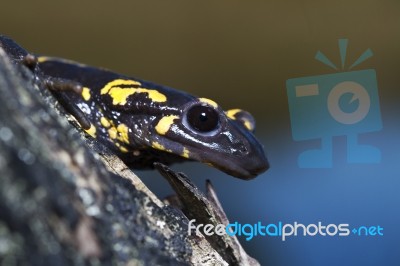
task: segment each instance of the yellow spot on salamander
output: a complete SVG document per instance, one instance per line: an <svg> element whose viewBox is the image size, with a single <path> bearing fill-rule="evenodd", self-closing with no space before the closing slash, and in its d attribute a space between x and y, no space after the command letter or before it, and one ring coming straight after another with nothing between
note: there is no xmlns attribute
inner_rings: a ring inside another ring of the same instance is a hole
<svg viewBox="0 0 400 266"><path fill-rule="evenodd" d="M103 127L108 128L111 126L111 125L107 118L103 117L101 117L100 122Z"/></svg>
<svg viewBox="0 0 400 266"><path fill-rule="evenodd" d="M207 98L199 98L199 101L207 104L210 105L215 108L218 108L218 104L212 100Z"/></svg>
<svg viewBox="0 0 400 266"><path fill-rule="evenodd" d="M184 147L183 150L182 155L181 156L185 158L189 158L189 154L190 154L188 149Z"/></svg>
<svg viewBox="0 0 400 266"><path fill-rule="evenodd" d="M112 97L113 101L113 105L125 105L127 102L127 98L131 95L135 94L136 93L147 93L149 98L153 101L156 102L165 102L166 100L166 96L162 94L155 90L153 90L142 88L126 88L114 87L110 89L109 94Z"/></svg>
<svg viewBox="0 0 400 266"><path fill-rule="evenodd" d="M76 65L80 67L88 67L85 64L79 63L72 60L71 60L60 58L48 56L41 56L37 57L38 64L43 63L44 63L48 61L61 62L63 63Z"/></svg>
<svg viewBox="0 0 400 266"><path fill-rule="evenodd" d="M119 147L119 148L121 152L127 153L128 151L128 149L126 147L122 146Z"/></svg>
<svg viewBox="0 0 400 266"><path fill-rule="evenodd" d="M101 89L101 93L102 95L107 94L110 90L111 88L120 86L129 85L136 86L140 86L141 84L142 83L133 80L129 80L117 79L108 83Z"/></svg>
<svg viewBox="0 0 400 266"><path fill-rule="evenodd" d="M39 56L41 57L37 57L37 59L38 63L42 63L46 61L51 60L51 57L43 56Z"/></svg>
<svg viewBox="0 0 400 266"><path fill-rule="evenodd" d="M118 139L122 142L129 144L129 137L128 133L129 131L128 127L124 124L120 124L119 126L118 124L117 130L120 135L119 135Z"/></svg>
<svg viewBox="0 0 400 266"><path fill-rule="evenodd" d="M92 123L90 127L90 128L86 130L85 130L88 134L94 138L96 137L96 128Z"/></svg>
<svg viewBox="0 0 400 266"><path fill-rule="evenodd" d="M242 122L244 122L244 126L248 129L246 130L253 131L254 130L254 126L253 125L250 121L246 120Z"/></svg>
<svg viewBox="0 0 400 266"><path fill-rule="evenodd" d="M106 84L101 90L101 95L109 94L113 101L113 105L125 105L129 96L138 93L147 93L150 99L155 102L165 102L167 99L165 95L155 90L138 87L141 83L133 80L129 80L117 79ZM131 87L121 87L123 86L133 86Z"/></svg>
<svg viewBox="0 0 400 266"><path fill-rule="evenodd" d="M255 126L254 127L254 122L250 121L246 116L242 115L241 114L240 118L236 117L237 114L241 112L246 113L248 113L240 109L232 109L225 112L228 118L239 121L245 126L247 130L252 131L254 130Z"/></svg>
<svg viewBox="0 0 400 266"><path fill-rule="evenodd" d="M121 143L116 142L114 143L116 147L118 147L121 152L127 153L128 151L128 149L120 144Z"/></svg>
<svg viewBox="0 0 400 266"><path fill-rule="evenodd" d="M157 142L152 142L152 147L155 149L164 151L166 150L164 146L161 144Z"/></svg>
<svg viewBox="0 0 400 266"><path fill-rule="evenodd" d="M111 139L116 139L117 137L117 133L118 133L116 128L115 127L111 127L108 131L108 133Z"/></svg>
<svg viewBox="0 0 400 266"><path fill-rule="evenodd" d="M180 117L173 115L169 115L171 116L166 116L161 118L157 124L155 128L157 133L161 135L165 135L170 128L173 124L175 119L179 118Z"/></svg>
<svg viewBox="0 0 400 266"><path fill-rule="evenodd" d="M157 142L152 142L152 147L155 149L167 152L172 153L172 150L168 149L165 148L165 146Z"/></svg>
<svg viewBox="0 0 400 266"><path fill-rule="evenodd" d="M236 117L235 116L237 113L243 111L240 109L233 109L229 110L225 112L228 118L233 119L231 120L236 120Z"/></svg>
<svg viewBox="0 0 400 266"><path fill-rule="evenodd" d="M91 97L91 94L89 88L85 87L83 87L81 95L82 95L82 96L85 101L89 101Z"/></svg>
<svg viewBox="0 0 400 266"><path fill-rule="evenodd" d="M165 102L167 99L167 97L163 94L157 91L158 90L153 90L142 88L138 88L136 92L139 93L143 92L147 92L150 99L155 102Z"/></svg>

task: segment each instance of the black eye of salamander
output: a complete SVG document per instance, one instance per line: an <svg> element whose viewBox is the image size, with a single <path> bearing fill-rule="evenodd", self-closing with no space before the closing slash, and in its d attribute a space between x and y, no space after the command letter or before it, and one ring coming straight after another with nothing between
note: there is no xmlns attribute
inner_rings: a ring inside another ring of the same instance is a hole
<svg viewBox="0 0 400 266"><path fill-rule="evenodd" d="M199 105L195 105L190 108L187 112L186 116L188 125L189 125L195 130L199 132L204 133L212 131L216 129L219 125L219 116L216 110L209 106Z"/></svg>

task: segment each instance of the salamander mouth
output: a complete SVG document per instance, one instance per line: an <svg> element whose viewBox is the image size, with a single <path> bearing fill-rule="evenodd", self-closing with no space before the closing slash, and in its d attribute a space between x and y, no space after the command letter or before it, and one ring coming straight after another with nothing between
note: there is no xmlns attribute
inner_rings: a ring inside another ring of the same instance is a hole
<svg viewBox="0 0 400 266"><path fill-rule="evenodd" d="M181 158L182 161L189 160L201 162L212 166L227 174L240 179L249 180L254 178L269 169L269 163L265 155L261 144L257 143L253 143L249 152L245 154L230 154L225 152L214 150L205 150L195 146L188 146L182 148L181 143L170 141L172 140L164 140L164 143L168 143L171 145L165 145L178 147L177 150L171 153L167 152L165 154L170 160L171 163L177 161L176 157ZM187 154L181 151L187 150Z"/></svg>
<svg viewBox="0 0 400 266"><path fill-rule="evenodd" d="M230 175L241 179L248 180L252 179L269 169L270 166L262 145L252 134L246 134L246 138L241 140L240 143L244 146L241 145L242 151L234 154L227 152L223 153L213 152L209 152L206 157L201 158L205 161L209 161L213 166L226 173ZM242 131L243 134L248 133L242 129L244 128L238 127L239 131Z"/></svg>
<svg viewBox="0 0 400 266"><path fill-rule="evenodd" d="M253 179L262 173L269 169L270 166L261 144L256 143L258 144L253 146L251 152L241 155L237 155L220 152L214 150L212 151L206 151L199 149L196 147L190 147L190 159L196 161L211 165L212 166L227 174L240 179L247 180Z"/></svg>
<svg viewBox="0 0 400 266"><path fill-rule="evenodd" d="M213 156L208 157L208 161L203 161L213 165L213 166L226 173L237 178L248 180L252 179L269 169L269 163L267 159L263 153L257 156L238 157L232 158L227 157L221 160L221 156L216 156L215 161Z"/></svg>

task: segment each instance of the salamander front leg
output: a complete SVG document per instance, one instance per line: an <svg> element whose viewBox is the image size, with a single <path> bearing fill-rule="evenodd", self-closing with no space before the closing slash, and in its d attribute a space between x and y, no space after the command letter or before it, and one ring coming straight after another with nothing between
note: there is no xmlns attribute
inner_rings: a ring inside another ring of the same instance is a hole
<svg viewBox="0 0 400 266"><path fill-rule="evenodd" d="M78 82L66 79L48 76L40 72L40 69L37 69L38 65L38 59L35 55L28 53L22 58L21 63L30 69L32 72L37 73L43 77L42 79L46 88L52 91L60 93L70 91L79 95L81 95L83 90L83 86ZM90 122L85 115L79 108L74 105L68 104L69 103L60 96L59 102L60 100L67 112L74 116L84 130L88 130L91 126Z"/></svg>
<svg viewBox="0 0 400 266"><path fill-rule="evenodd" d="M45 84L47 88L51 90L60 92L65 91L71 91L75 93L80 94L82 93L83 87L79 82L77 82L70 80L61 78L53 77L49 76L45 78Z"/></svg>
<svg viewBox="0 0 400 266"><path fill-rule="evenodd" d="M78 82L66 79L51 77L47 76L44 80L45 85L48 89L61 94L68 91L78 94L76 95L81 95L83 90L83 86ZM88 130L91 126L91 124L89 120L86 116L82 111L82 110L75 105L70 103L62 97L58 97L60 101L68 113L69 112L77 120L80 125L84 130Z"/></svg>

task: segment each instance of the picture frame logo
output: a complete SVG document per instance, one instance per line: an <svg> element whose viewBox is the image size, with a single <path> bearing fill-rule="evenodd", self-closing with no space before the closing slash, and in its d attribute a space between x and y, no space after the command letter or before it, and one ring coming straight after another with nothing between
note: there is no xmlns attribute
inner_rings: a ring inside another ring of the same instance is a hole
<svg viewBox="0 0 400 266"><path fill-rule="evenodd" d="M337 136L347 136L347 163L379 163L381 159L381 151L376 147L358 143L358 134L378 131L382 130L382 123L379 99L376 73L374 69L352 71L350 70L373 55L371 49L367 49L348 69L348 71L344 71L348 41L347 39L338 39L341 62L341 72L329 74L287 79L286 84L292 132L292 136L295 141L302 141L316 139L321 139L321 149L312 149L304 151L298 155L298 164L300 168L329 168L333 166L332 137ZM318 51L314 58L334 69L338 70L337 66L330 61L322 52Z"/></svg>

